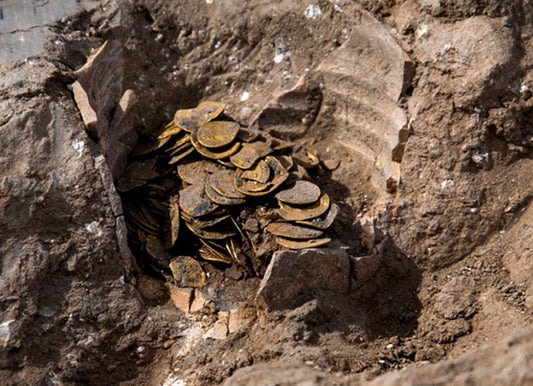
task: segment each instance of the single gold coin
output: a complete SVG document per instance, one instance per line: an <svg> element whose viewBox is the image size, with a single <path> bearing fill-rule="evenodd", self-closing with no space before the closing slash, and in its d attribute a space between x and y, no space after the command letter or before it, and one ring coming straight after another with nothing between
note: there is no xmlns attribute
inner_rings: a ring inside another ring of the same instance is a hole
<svg viewBox="0 0 533 386"><path fill-rule="evenodd" d="M272 222L265 228L274 235L292 239L311 239L316 238L322 236L323 232L321 230L309 228L304 226L301 226L286 222Z"/></svg>
<svg viewBox="0 0 533 386"><path fill-rule="evenodd" d="M180 287L200 287L205 286L207 279L206 275L202 267L198 261L189 256L176 256L170 261L169 266L173 276L176 285Z"/></svg>
<svg viewBox="0 0 533 386"><path fill-rule="evenodd" d="M327 244L332 240L329 238L325 238L305 240L294 240L288 239L278 236L275 241L281 246L288 249L295 250L299 250L311 248L316 248Z"/></svg>
<svg viewBox="0 0 533 386"><path fill-rule="evenodd" d="M198 126L206 122L213 120L223 113L225 107L225 103L210 101L206 101L199 104L196 108L177 110L174 117L174 124L183 130L189 132L193 131Z"/></svg>
<svg viewBox="0 0 533 386"><path fill-rule="evenodd" d="M339 207L334 203L330 206L329 210L322 215L318 217L307 220L297 221L298 224L306 225L307 226L312 227L323 230L329 228L333 223L337 216L339 212Z"/></svg>
<svg viewBox="0 0 533 386"><path fill-rule="evenodd" d="M194 184L187 187L179 192L179 205L181 210L186 214L194 218L208 215L218 209L218 205L209 200L205 194L204 188L203 184Z"/></svg>
<svg viewBox="0 0 533 386"><path fill-rule="evenodd" d="M330 199L328 194L324 193L316 203L310 205L294 206L285 203L278 200L279 206L278 213L283 219L290 221L299 221L308 220L319 216L326 212L329 208L330 204Z"/></svg>
<svg viewBox="0 0 533 386"><path fill-rule="evenodd" d="M237 136L240 126L238 123L229 121L210 121L201 125L197 128L196 135L198 143L210 149L214 149L226 146L232 143Z"/></svg>
<svg viewBox="0 0 533 386"><path fill-rule="evenodd" d="M285 203L299 205L311 204L316 202L320 198L321 192L319 187L315 184L311 182L303 180L298 180L291 188L278 192L275 197L280 201Z"/></svg>

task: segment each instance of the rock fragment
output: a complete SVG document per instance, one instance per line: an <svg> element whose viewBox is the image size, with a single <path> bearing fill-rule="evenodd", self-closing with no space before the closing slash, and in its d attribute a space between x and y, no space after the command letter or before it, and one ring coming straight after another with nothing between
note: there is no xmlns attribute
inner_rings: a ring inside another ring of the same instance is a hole
<svg viewBox="0 0 533 386"><path fill-rule="evenodd" d="M348 292L350 269L349 258L344 250L336 249L308 249L300 251L279 251L275 252L259 288L257 295L257 300L260 306L268 311L276 310L291 309L303 304L321 293L327 292L339 295L344 295Z"/></svg>

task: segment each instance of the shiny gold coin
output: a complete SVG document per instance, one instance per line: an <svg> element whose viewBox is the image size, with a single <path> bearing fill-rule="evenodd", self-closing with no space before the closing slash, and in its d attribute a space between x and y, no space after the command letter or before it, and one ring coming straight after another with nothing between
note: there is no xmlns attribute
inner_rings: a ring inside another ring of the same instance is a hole
<svg viewBox="0 0 533 386"><path fill-rule="evenodd" d="M266 156L272 152L272 149L266 143L258 141L248 143L243 143L241 149L237 153L230 157L230 161L237 167L241 169L249 169L255 164L257 160Z"/></svg>
<svg viewBox="0 0 533 386"><path fill-rule="evenodd" d="M206 285L207 279L205 272L199 262L191 257L187 256L176 256L170 261L169 266L173 276L176 285L180 287L201 287Z"/></svg>
<svg viewBox="0 0 533 386"><path fill-rule="evenodd" d="M203 156L210 159L217 160L227 158L235 154L240 149L241 145L239 142L236 142L220 148L214 149L209 149L198 142L197 133L192 131L191 136L191 142L198 152Z"/></svg>
<svg viewBox="0 0 533 386"><path fill-rule="evenodd" d="M313 183L308 181L298 180L294 185L294 186L289 189L278 192L275 196L279 201L290 204L300 205L311 204L316 202L320 198L321 192L319 187Z"/></svg>
<svg viewBox="0 0 533 386"><path fill-rule="evenodd" d="M277 236L281 236L285 238L296 239L309 239L316 238L322 236L323 232L321 230L309 228L301 226L286 222L271 222L266 228L269 232Z"/></svg>
<svg viewBox="0 0 533 386"><path fill-rule="evenodd" d="M148 180L159 177L159 174L156 170L156 158L151 158L153 159L135 161L126 167L122 177L133 179L142 180Z"/></svg>
<svg viewBox="0 0 533 386"><path fill-rule="evenodd" d="M180 191L179 196L179 205L181 210L186 214L194 218L208 215L218 209L218 206L206 197L203 184L193 184Z"/></svg>
<svg viewBox="0 0 533 386"><path fill-rule="evenodd" d="M199 144L210 149L214 149L226 146L232 143L237 136L240 126L237 122L225 121L210 121L212 122L207 122L199 126L196 131L196 136Z"/></svg>
<svg viewBox="0 0 533 386"><path fill-rule="evenodd" d="M319 216L326 212L329 208L330 204L330 198L325 192L320 198L318 202L310 205L298 206L292 206L288 204L278 201L280 207L278 210L278 214L284 219L290 221L299 221L308 220Z"/></svg>
<svg viewBox="0 0 533 386"><path fill-rule="evenodd" d="M296 240L292 240L281 237L276 237L276 242L281 246L285 248L295 250L299 250L311 248L316 248L327 244L332 240L329 238L325 238L315 239L300 241Z"/></svg>
<svg viewBox="0 0 533 386"><path fill-rule="evenodd" d="M199 104L196 108L180 110L176 111L174 118L174 123L183 130L190 132L194 130L198 126L204 123L212 120L218 117L225 110L225 104L218 102L210 101L206 101Z"/></svg>
<svg viewBox="0 0 533 386"><path fill-rule="evenodd" d="M323 230L329 228L333 223L339 212L339 207L335 203L331 204L331 205L329 210L322 215L318 217L307 220L297 221L297 223L308 226Z"/></svg>

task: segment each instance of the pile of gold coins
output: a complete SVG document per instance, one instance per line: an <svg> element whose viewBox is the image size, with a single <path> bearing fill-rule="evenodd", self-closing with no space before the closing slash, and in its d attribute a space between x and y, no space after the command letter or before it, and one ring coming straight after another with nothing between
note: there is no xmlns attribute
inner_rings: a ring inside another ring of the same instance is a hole
<svg viewBox="0 0 533 386"><path fill-rule="evenodd" d="M137 146L130 154L130 162L117 184L125 205L130 244L134 250L146 256L151 267L160 270L171 270L175 279L194 276L197 284L205 281L203 274L198 274L201 260L229 264L235 263L252 273L257 272L258 241L273 240L281 248L298 250L326 245L331 239L323 234L331 226L339 211L338 205L330 202L330 197L312 182L308 170L319 167L320 161L316 155L291 142L280 139L256 129L245 127L223 115L225 107L223 103L207 101L201 103L194 109L178 110L173 120L153 137Z"/></svg>

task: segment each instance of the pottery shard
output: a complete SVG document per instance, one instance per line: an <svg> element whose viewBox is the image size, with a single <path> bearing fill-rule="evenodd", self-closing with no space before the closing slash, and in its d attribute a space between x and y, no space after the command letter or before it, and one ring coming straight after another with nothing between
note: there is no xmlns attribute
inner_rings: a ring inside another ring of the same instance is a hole
<svg viewBox="0 0 533 386"><path fill-rule="evenodd" d="M218 321L204 334L203 339L207 339L224 340L227 338L228 332L228 327L225 323L221 321Z"/></svg>
<svg viewBox="0 0 533 386"><path fill-rule="evenodd" d="M267 269L257 294L257 300L260 306L268 311L290 309L297 307L312 299L318 294L327 292L341 296L348 293L350 268L349 258L344 250L336 249L307 249L299 251L279 251L275 252Z"/></svg>
<svg viewBox="0 0 533 386"><path fill-rule="evenodd" d="M244 331L251 327L256 318L256 309L252 307L245 307L241 308L237 308L229 310L229 320L228 327L229 333L232 333Z"/></svg>
<svg viewBox="0 0 533 386"><path fill-rule="evenodd" d="M186 314L188 313L190 308L194 291L192 288L182 288L175 286L171 284L168 284L170 295L172 301L176 308Z"/></svg>

